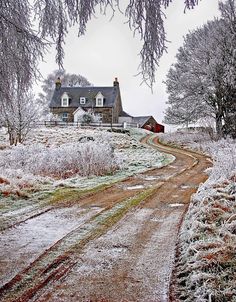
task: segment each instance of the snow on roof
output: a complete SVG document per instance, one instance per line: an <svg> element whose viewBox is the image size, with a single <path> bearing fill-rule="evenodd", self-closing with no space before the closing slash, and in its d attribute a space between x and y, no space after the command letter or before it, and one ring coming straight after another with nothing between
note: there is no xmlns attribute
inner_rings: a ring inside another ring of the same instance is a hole
<svg viewBox="0 0 236 302"><path fill-rule="evenodd" d="M133 117L133 122L139 124L140 124L141 128L152 116L136 116L138 117Z"/></svg>

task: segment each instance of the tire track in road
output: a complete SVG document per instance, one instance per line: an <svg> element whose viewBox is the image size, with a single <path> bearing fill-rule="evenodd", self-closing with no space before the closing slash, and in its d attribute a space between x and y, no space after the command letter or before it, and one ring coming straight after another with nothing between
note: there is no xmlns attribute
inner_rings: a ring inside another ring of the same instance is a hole
<svg viewBox="0 0 236 302"><path fill-rule="evenodd" d="M174 166L179 168L174 170L172 166L159 169L159 176L165 169L165 182L153 195L130 212L115 226L106 234L94 241L89 243L81 258L63 282L59 282L41 296L37 301L41 302L50 301L108 301L112 302L129 301L168 301L169 285L175 251L175 245L178 232L183 216L187 208L191 194L196 191L198 184L207 178L203 172L209 164L208 160L202 155L175 149L171 152L178 158ZM143 223L136 217L143 216L142 212L150 211ZM133 230L134 224L139 226L138 231ZM132 239L129 238L130 234L125 231L131 229ZM181 202L175 198L183 195ZM163 191L166 191L166 199L163 198ZM113 258L115 254L119 255L118 260ZM158 149L166 149L158 144ZM112 260L108 259L111 254ZM186 155L188 159L186 165Z"/></svg>
<svg viewBox="0 0 236 302"><path fill-rule="evenodd" d="M160 146L158 142L154 139L152 145L155 144L159 150L170 152L176 156L176 161L171 165L158 169L154 169L118 183L103 192L96 193L88 200L80 201L91 206L103 206L103 210L83 224L69 233L47 250L30 265L4 286L0 290L0 298L4 301L28 301L36 295L40 293L42 288L46 288L66 275L70 276L70 272L77 264L81 256L81 251L88 245L103 237L104 234L114 226L128 216L132 215L132 211L143 209L151 209L154 219L162 211L171 212L169 205L177 203L176 199L179 195L176 192L177 187L181 194L186 195L187 200L196 187L191 187L190 182L184 190L183 185L183 174L188 174L186 179L189 181L194 178L193 167L200 167L199 172L204 165L203 162L204 157L199 155L172 149L172 148ZM146 221L145 228L142 227L133 244L134 248L132 254L125 263L122 274L128 276L132 275L130 266L140 261L140 256L134 251L137 250L142 256L146 248L157 234L159 222L155 224L156 228L153 233L153 223ZM153 184L151 188L135 190L127 194L127 187L135 186L149 183ZM170 198L170 191L173 197L169 203L161 190L166 191L166 188L171 181L179 177L178 182L174 181L168 188L168 195ZM115 301L116 296L108 297L103 293L104 297L109 299L106 301ZM146 237L146 244L140 249L140 242ZM114 271L114 276L113 281L120 280ZM139 291L139 295L138 299L144 295ZM176 228L180 222L177 218ZM106 191L106 199L103 198ZM148 300L136 300L139 301L150 301ZM152 181L144 179L150 179L152 176ZM157 200L157 196L162 198ZM184 203L188 205L188 200ZM168 207L168 211L163 209ZM181 212L180 217L184 214ZM72 301L69 297L68 301Z"/></svg>

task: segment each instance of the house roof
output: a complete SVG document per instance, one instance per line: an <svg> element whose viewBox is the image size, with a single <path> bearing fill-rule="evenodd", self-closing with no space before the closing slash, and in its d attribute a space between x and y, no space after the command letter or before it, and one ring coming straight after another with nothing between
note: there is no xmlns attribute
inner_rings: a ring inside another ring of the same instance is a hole
<svg viewBox="0 0 236 302"><path fill-rule="evenodd" d="M52 99L49 106L50 108L55 107L61 107L61 98L63 94L63 93L67 93L69 97L70 101L69 103L69 107L76 107L76 108L80 106L84 108L91 108L95 106L95 98L98 93L101 92L104 97L104 103L103 107L114 107L115 102L119 93L119 87L115 86L109 87L95 87L91 86L87 87L63 87L63 86L58 89L55 89L54 92ZM86 99L86 104L80 105L80 97L85 97Z"/></svg>
<svg viewBox="0 0 236 302"><path fill-rule="evenodd" d="M120 114L121 117L129 117L134 118L126 112L124 111L123 110Z"/></svg>
<svg viewBox="0 0 236 302"><path fill-rule="evenodd" d="M152 116L136 116L135 118L134 116L132 121L135 123L139 124L141 128Z"/></svg>

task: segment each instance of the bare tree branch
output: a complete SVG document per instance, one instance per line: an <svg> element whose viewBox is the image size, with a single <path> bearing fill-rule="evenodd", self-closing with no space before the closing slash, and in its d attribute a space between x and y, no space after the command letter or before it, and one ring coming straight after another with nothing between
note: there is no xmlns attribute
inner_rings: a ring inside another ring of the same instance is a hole
<svg viewBox="0 0 236 302"><path fill-rule="evenodd" d="M104 15L109 7L114 15L115 10L120 10L119 5L119 0L36 0L32 3L28 0L0 0L0 57L1 61L0 72L0 99L9 98L8 91L15 86L16 81L16 77L20 78L22 89L28 89L38 74L37 66L40 59L42 59L47 45L46 39L56 44L56 61L61 68L63 64L64 54L63 46L65 42L65 38L69 29L72 25L78 24L78 35L80 36L85 34L88 21L95 15L97 6ZM171 0L130 0L125 12L130 27L134 34L139 34L144 43L140 53L141 62L139 67L144 81L152 86L155 80L155 71L158 66L159 60L166 48L166 36L163 21L165 17L163 11L171 2ZM199 2L196 0L182 0L186 9L192 8Z"/></svg>

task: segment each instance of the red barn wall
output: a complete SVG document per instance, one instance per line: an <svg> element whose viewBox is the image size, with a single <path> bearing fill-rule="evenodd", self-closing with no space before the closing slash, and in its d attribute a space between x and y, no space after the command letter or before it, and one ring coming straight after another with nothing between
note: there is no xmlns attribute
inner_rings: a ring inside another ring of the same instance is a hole
<svg viewBox="0 0 236 302"><path fill-rule="evenodd" d="M160 124L159 125L153 117L150 117L148 120L142 127L143 128L147 130L149 130L155 133L160 133L160 132L164 133L164 126Z"/></svg>

